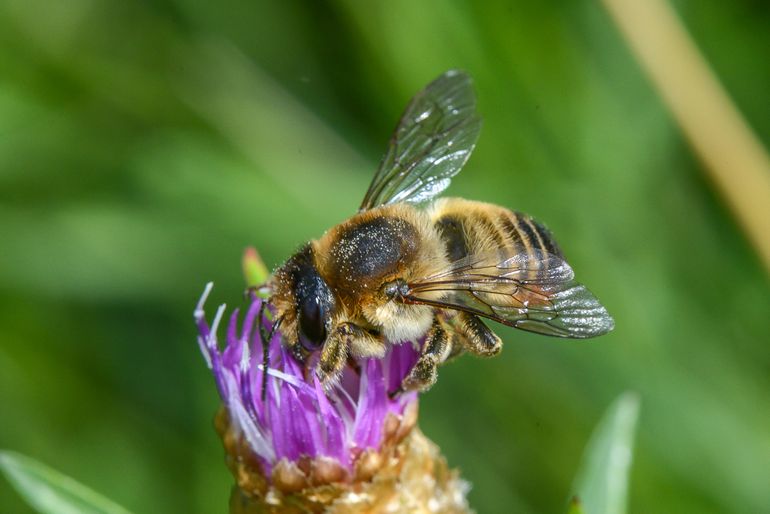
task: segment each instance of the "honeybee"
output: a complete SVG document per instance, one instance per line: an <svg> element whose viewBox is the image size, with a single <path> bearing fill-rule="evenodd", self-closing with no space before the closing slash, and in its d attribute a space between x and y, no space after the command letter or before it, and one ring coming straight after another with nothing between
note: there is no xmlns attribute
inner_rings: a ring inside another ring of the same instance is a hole
<svg viewBox="0 0 770 514"><path fill-rule="evenodd" d="M520 329L558 337L581 339L605 334L614 328L613 319L589 290L574 280L573 272L550 232L532 217L495 205L456 198L433 199L446 188L468 159L476 143L481 125L471 80L464 72L451 70L438 77L412 99L400 119L357 214L302 247L276 270L269 284L269 301L284 341L296 359L305 362L310 355L320 351L315 373L326 388L336 383L349 358L383 357L388 345L423 340L418 361L401 385L401 390L426 390L436 382L438 366L450 357L463 352L492 357L501 351L501 339L479 318L485 318Z"/></svg>

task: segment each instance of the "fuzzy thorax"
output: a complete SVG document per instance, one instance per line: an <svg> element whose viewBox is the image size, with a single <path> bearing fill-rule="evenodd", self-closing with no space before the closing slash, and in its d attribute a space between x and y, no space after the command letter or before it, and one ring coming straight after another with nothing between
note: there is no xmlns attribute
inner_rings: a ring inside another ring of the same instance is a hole
<svg viewBox="0 0 770 514"><path fill-rule="evenodd" d="M340 305L350 318L364 318L378 330L382 321L392 322L393 300L382 293L382 286L394 280L399 279L408 282L426 277L446 268L447 262L444 247L431 221L425 212L408 205L391 205L360 213L330 230L320 239L312 243L317 268L340 301ZM411 311L410 318L417 315L416 311ZM407 314L407 309L397 314Z"/></svg>

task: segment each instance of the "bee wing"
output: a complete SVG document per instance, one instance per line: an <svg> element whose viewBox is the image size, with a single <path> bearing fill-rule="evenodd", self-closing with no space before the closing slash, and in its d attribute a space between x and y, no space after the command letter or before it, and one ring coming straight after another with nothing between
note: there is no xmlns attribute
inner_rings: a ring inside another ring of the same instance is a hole
<svg viewBox="0 0 770 514"><path fill-rule="evenodd" d="M388 148L361 204L360 210L365 210L382 205L400 202L420 203L429 200L447 188L452 177L458 173L469 157L476 143L482 122L476 113L476 100L470 77L461 71L450 70L433 81L413 98L404 112L389 142Z"/></svg>
<svg viewBox="0 0 770 514"><path fill-rule="evenodd" d="M601 335L614 329L614 321L606 310L586 287L574 280L574 273L568 263L558 256L538 250L513 254L500 250L481 255L472 255L455 262L447 270L430 277L408 284L409 289L402 299L407 303L425 304L441 308L468 312L520 329L552 336L581 339Z"/></svg>

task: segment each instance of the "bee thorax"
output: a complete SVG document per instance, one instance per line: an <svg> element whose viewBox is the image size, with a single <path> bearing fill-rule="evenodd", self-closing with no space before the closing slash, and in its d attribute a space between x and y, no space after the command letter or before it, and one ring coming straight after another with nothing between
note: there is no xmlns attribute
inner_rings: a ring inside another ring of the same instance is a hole
<svg viewBox="0 0 770 514"><path fill-rule="evenodd" d="M418 234L415 228L410 222L398 217L367 214L352 220L335 231L325 252L327 256L326 267L330 279L339 289L353 293L370 287L372 283L380 283L383 277L395 274L416 257L418 248Z"/></svg>

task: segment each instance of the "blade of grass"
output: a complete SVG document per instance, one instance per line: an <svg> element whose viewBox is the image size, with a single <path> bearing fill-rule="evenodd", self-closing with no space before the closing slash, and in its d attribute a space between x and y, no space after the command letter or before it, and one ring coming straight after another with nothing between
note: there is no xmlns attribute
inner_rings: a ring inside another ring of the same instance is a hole
<svg viewBox="0 0 770 514"><path fill-rule="evenodd" d="M639 398L635 393L625 392L612 404L595 430L588 445L573 488L572 501L570 513L583 511L587 514L625 514L629 473L632 460L633 442L639 411ZM579 502L574 499L579 497Z"/></svg>
<svg viewBox="0 0 770 514"><path fill-rule="evenodd" d="M56 471L29 457L10 451L0 451L0 469L19 494L36 510L42 514L130 514L127 510L102 496L71 478Z"/></svg>
<svg viewBox="0 0 770 514"><path fill-rule="evenodd" d="M766 270L770 271L770 158L766 151L731 100L669 3L664 0L649 0L642 2L630 0L603 0L607 9L682 130L715 185L722 195L764 263Z"/></svg>

